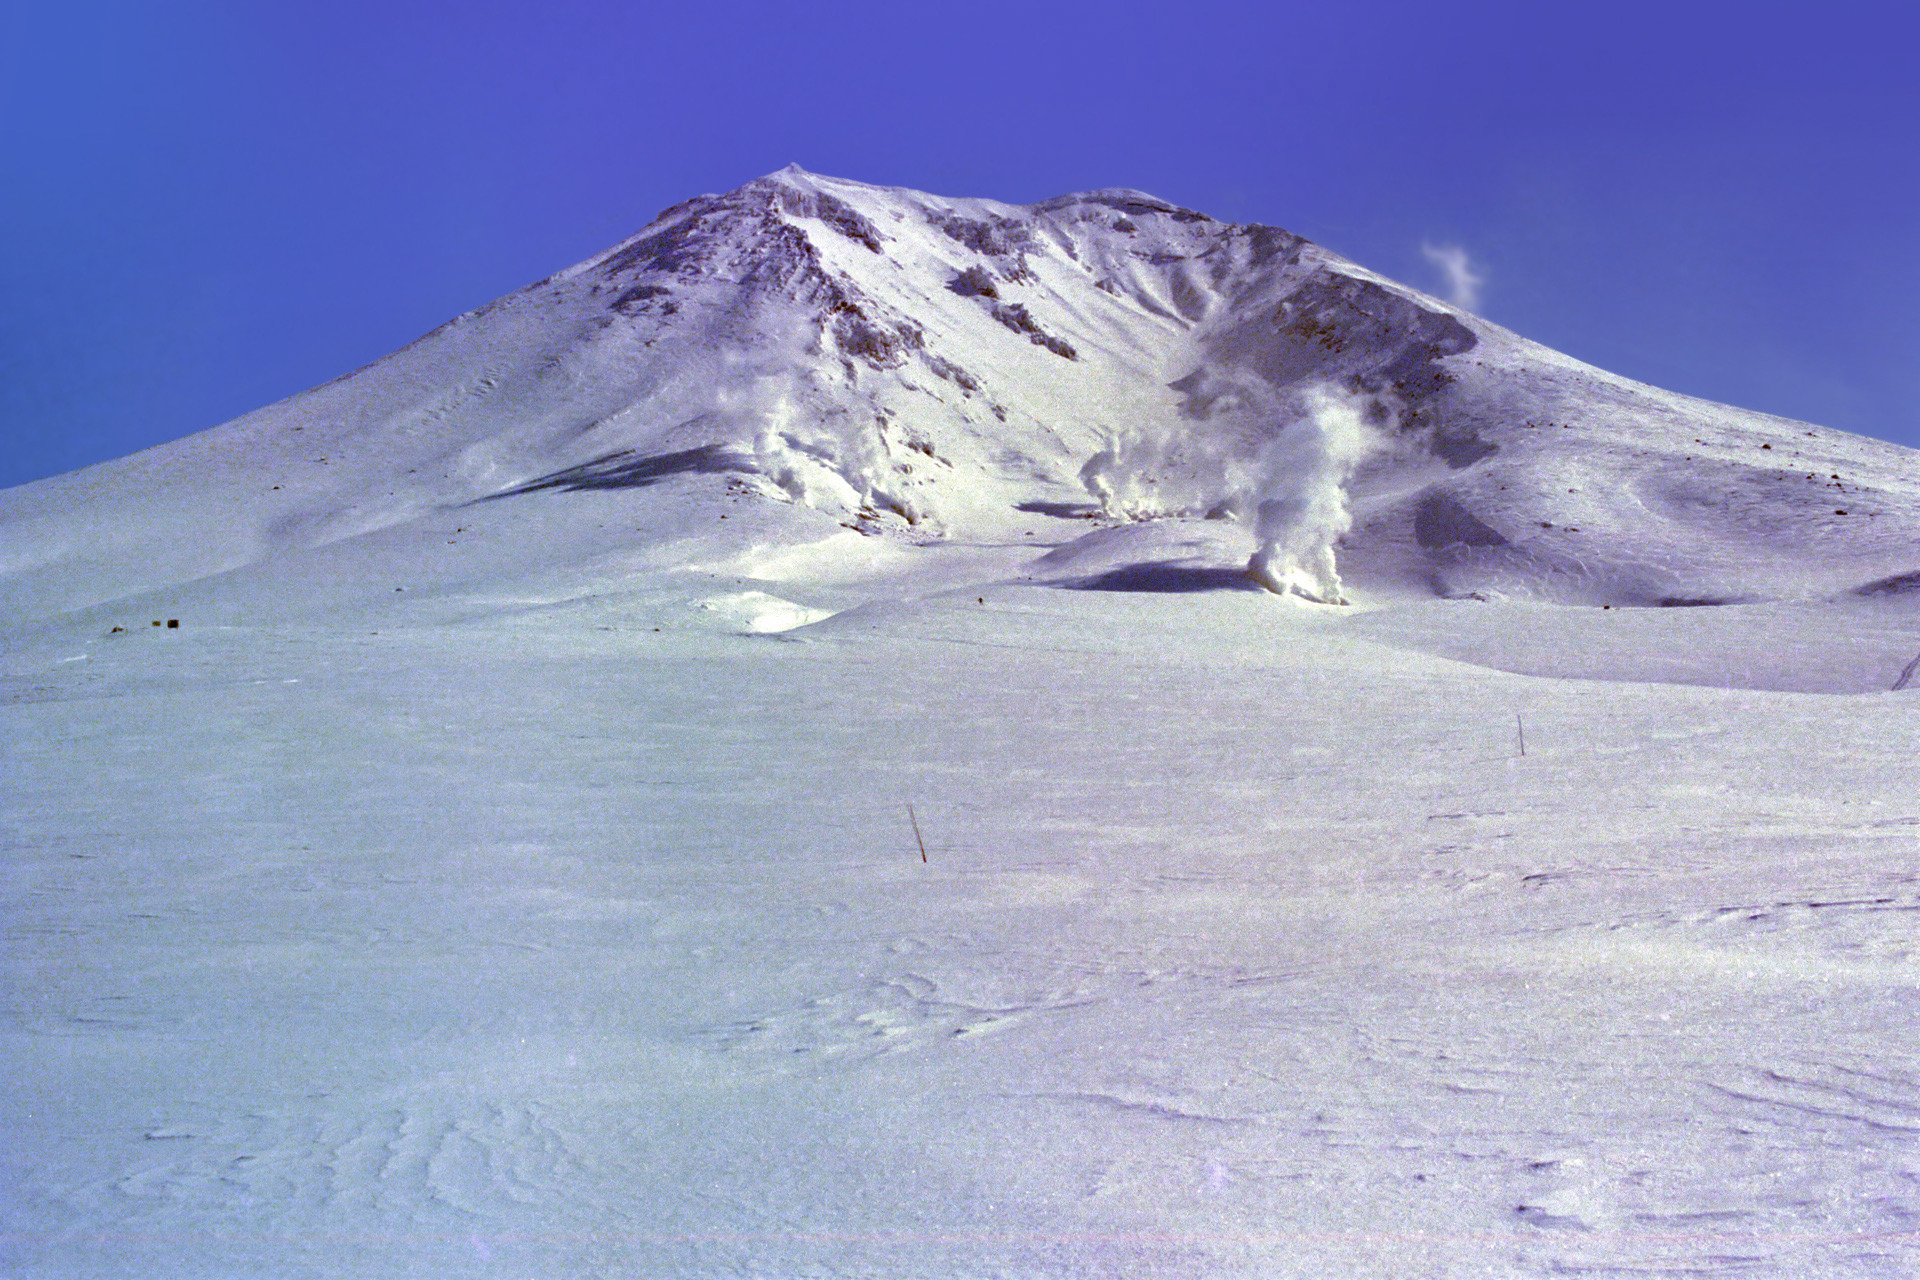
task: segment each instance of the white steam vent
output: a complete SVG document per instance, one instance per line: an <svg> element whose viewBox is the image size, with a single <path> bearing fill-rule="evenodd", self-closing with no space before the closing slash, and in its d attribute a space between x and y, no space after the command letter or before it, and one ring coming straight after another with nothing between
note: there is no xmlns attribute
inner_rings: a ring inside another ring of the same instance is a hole
<svg viewBox="0 0 1920 1280"><path fill-rule="evenodd" d="M1180 430L1143 427L1124 439L1112 438L1081 468L1079 480L1108 516L1139 520L1175 515L1230 514L1251 524L1257 545L1246 571L1267 589L1324 603L1347 603L1335 564L1334 545L1352 524L1346 484L1355 470L1381 443L1381 435L1368 421L1369 409L1378 418L1378 401L1331 385L1317 384L1286 394L1242 388L1225 411Z"/></svg>
<svg viewBox="0 0 1920 1280"><path fill-rule="evenodd" d="M1335 565L1334 544L1351 526L1352 516L1346 485L1354 471L1379 444L1379 436L1366 420L1364 398L1321 384L1302 391L1299 416L1265 444L1260 452L1249 502L1258 546L1248 563L1248 575L1277 594L1291 592L1322 603L1347 603Z"/></svg>

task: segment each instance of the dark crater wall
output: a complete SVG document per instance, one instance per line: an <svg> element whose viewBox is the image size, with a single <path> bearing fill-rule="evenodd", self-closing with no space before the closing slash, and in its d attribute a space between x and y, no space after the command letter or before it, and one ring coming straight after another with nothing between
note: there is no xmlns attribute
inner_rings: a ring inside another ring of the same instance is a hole
<svg viewBox="0 0 1920 1280"><path fill-rule="evenodd" d="M1474 423L1450 420L1444 411L1444 393L1456 380L1439 362L1472 349L1479 343L1472 330L1451 315L1425 307L1378 284L1327 268L1312 272L1282 298L1232 322L1207 338L1208 353L1225 365L1249 370L1276 387L1295 387L1317 382L1331 382L1390 403L1405 434L1426 433L1428 449L1454 467L1466 467L1497 451L1498 446L1482 438Z"/></svg>

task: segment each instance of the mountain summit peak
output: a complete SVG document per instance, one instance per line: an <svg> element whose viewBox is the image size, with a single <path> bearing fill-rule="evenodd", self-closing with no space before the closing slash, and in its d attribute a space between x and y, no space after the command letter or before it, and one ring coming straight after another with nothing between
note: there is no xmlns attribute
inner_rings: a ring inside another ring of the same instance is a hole
<svg viewBox="0 0 1920 1280"><path fill-rule="evenodd" d="M466 316L360 372L174 445L17 491L0 527L12 598L29 612L78 608L354 543L510 514L555 530L582 523L572 552L616 575L626 552L588 550L609 528L633 530L633 554L658 562L678 540L722 539L801 544L855 530L872 546L1044 539L1065 543L1035 573L1081 573L1164 557L1166 530L1189 528L1192 557L1247 568L1249 582L1326 602L1378 591L1626 604L1742 599L1906 581L1920 521L1908 451L1660 391L1581 364L1271 226L1228 224L1130 188L1106 188L1020 205L830 179L792 165L727 192L677 204L614 249ZM76 533L79 507L120 509L109 535Z"/></svg>

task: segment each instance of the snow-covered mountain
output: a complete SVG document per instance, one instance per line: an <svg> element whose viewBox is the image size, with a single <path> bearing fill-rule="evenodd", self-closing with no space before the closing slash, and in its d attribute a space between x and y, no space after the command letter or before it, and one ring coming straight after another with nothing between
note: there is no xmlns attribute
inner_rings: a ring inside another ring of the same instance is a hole
<svg viewBox="0 0 1920 1280"><path fill-rule="evenodd" d="M177 444L0 495L0 1101L7 1117L0 1271L29 1279L385 1275L1299 1280L1627 1275L1882 1279L1920 1264L1920 787L1920 468L1893 446L1675 396L1583 366L1271 228L1229 226L1133 192L1100 191L1025 208L862 186L790 170L671 210L619 248L461 319L350 377Z"/></svg>
<svg viewBox="0 0 1920 1280"><path fill-rule="evenodd" d="M0 505L0 559L9 616L119 622L159 607L227 621L390 598L559 600L630 584L637 569L708 567L778 581L777 554L808 546L814 571L868 565L898 546L1032 540L1051 555L1005 571L1064 580L1141 565L1206 574L1247 565L1269 585L1319 599L1403 593L1617 605L1718 602L1903 589L1920 566L1920 469L1907 449L1671 394L1585 366L1272 227L1227 224L1134 191L1101 190L1020 206L864 185L790 169L677 206L611 251L486 306L354 374L189 439L7 493ZM1149 516L1196 522L1215 522L1173 538Z"/></svg>

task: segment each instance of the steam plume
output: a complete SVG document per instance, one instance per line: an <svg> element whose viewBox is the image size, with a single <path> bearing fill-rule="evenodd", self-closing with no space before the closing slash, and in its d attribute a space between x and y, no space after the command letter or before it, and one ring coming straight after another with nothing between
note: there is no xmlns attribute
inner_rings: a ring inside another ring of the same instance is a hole
<svg viewBox="0 0 1920 1280"><path fill-rule="evenodd" d="M1113 432L1082 468L1079 479L1107 515L1135 519L1181 514L1229 515L1252 523L1258 545L1247 566L1248 575L1270 590L1327 603L1346 603L1334 560L1334 545L1352 524L1345 484L1381 440L1368 418L1380 418L1380 404L1368 397L1323 383L1288 392L1250 383L1238 386L1222 411L1185 425L1184 433L1143 423L1125 437Z"/></svg>
<svg viewBox="0 0 1920 1280"><path fill-rule="evenodd" d="M1352 526L1346 484L1353 471L1377 445L1377 436L1366 420L1364 400L1328 386L1314 386L1301 393L1301 415L1268 441L1258 455L1250 499L1258 547L1247 564L1249 576L1275 593L1294 593L1322 603L1347 603L1334 561L1334 542Z"/></svg>
<svg viewBox="0 0 1920 1280"><path fill-rule="evenodd" d="M1449 302L1468 311L1477 308L1480 298L1480 289L1487 279L1465 249L1457 245L1437 245L1423 241L1422 252L1428 262L1440 269L1446 279Z"/></svg>

